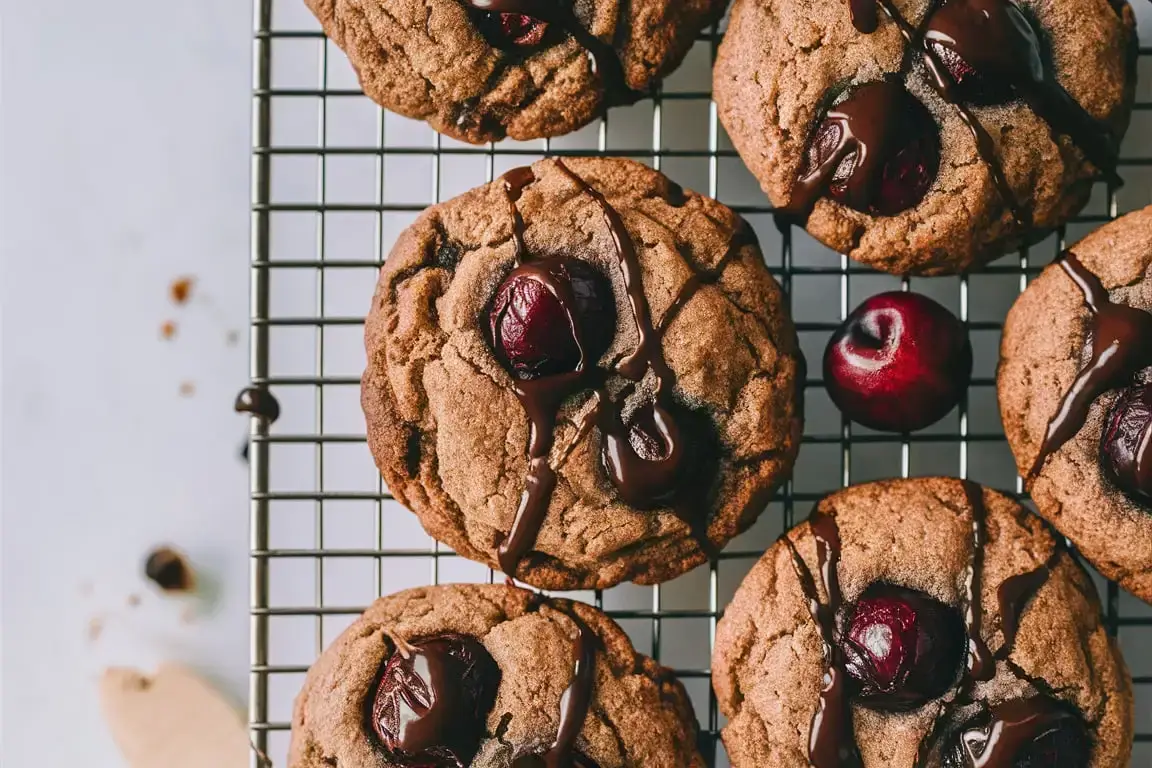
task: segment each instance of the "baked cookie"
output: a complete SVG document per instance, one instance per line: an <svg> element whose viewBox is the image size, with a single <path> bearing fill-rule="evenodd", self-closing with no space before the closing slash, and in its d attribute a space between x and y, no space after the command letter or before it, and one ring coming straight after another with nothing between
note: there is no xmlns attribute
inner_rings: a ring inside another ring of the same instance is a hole
<svg viewBox="0 0 1152 768"><path fill-rule="evenodd" d="M330 38L346 52L367 95L386 108L409 117L425 120L439 133L478 144L507 137L522 140L562 135L587 124L613 106L633 103L680 64L702 30L713 23L726 9L727 0L642 0L626 3L612 0L376 0L305 0Z"/></svg>
<svg viewBox="0 0 1152 768"><path fill-rule="evenodd" d="M1152 602L1152 211L1152 206L1128 215L1086 237L1035 279L1012 307L1005 324L997 384L1003 424L1018 467L1041 514L1060 530L1099 571L1146 601Z"/></svg>
<svg viewBox="0 0 1152 768"><path fill-rule="evenodd" d="M391 492L417 514L428 533L470 558L545 589L604 588L628 579L647 584L671 579L698 565L753 522L794 463L802 431L803 363L784 297L766 268L752 231L735 213L715 201L677 187L659 173L626 159L543 160L425 212L399 239L384 266L366 327L367 366L361 391L370 447Z"/></svg>
<svg viewBox="0 0 1152 768"><path fill-rule="evenodd" d="M625 633L610 618L588 605L543 597L517 587L498 585L453 585L413 589L380 599L343 633L311 668L294 708L288 768L377 768L384 766L470 768L704 768L696 748L696 722L685 690L669 671L635 651Z"/></svg>
<svg viewBox="0 0 1152 768"><path fill-rule="evenodd" d="M780 219L803 226L826 245L876 269L899 274L952 274L983 264L1065 222L1087 202L1094 179L1115 177L1119 143L1128 125L1133 100L1137 49L1133 11L1124 0L836 0L737 0L718 58L714 86L720 118L737 150L775 205Z"/></svg>
<svg viewBox="0 0 1152 768"><path fill-rule="evenodd" d="M846 766L972 768L1125 768L1131 751L1134 726L1131 682L1119 652L1101 622L1101 607L1089 576L1041 520L1001 494L953 478L882 481L842 490L819 503L811 518L773 545L746 577L717 628L713 681L721 711L730 719L722 734L733 767Z"/></svg>

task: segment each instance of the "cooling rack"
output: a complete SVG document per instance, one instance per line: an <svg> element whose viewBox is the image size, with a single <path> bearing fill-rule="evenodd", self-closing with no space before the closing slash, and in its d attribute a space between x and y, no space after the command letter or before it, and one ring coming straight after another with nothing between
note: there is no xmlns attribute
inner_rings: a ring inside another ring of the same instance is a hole
<svg viewBox="0 0 1152 768"><path fill-rule="evenodd" d="M269 429L256 419L251 426L251 645L250 720L253 743L280 768L285 765L292 701L312 660L376 596L412 586L444 582L489 582L503 578L431 540L382 485L366 447L359 403L363 320L379 268L397 235L425 208L544 156L595 154L630 157L660 169L683 185L716 197L744 215L760 235L769 267L788 292L802 347L811 362L819 359L830 331L863 297L896 287L913 288L946 304L970 325L976 359L975 378L966 402L940 424L907 438L872 432L845 422L824 393L816 364L806 385L807 427L796 472L755 526L708 565L665 585L565 594L599 606L623 626L639 649L674 669L688 690L701 723L701 747L717 767L729 765L717 735L723 723L710 690L709 663L717 618L747 570L778 535L807 514L814 500L841 486L886 477L942 474L965 476L1002 490L1023 492L1000 426L994 384L999 332L1007 309L1029 280L1064 247L1100 224L1152 201L1152 48L1141 49L1139 101L1123 151L1121 190L1100 186L1085 213L1047 241L964 277L902 280L874 273L823 247L798 229L781 235L773 225L766 200L725 137L710 97L711 65L723 26L701 36L682 67L651 97L562 139L473 146L439 136L423 125L380 110L363 96L343 54L325 38L300 0L256 0L254 18L253 151L250 374L253 383L270 387L282 403L283 417ZM1108 628L1118 637L1136 680L1138 732L1132 766L1152 767L1152 609L1099 578ZM1152 38L1152 9L1138 8L1146 39Z"/></svg>

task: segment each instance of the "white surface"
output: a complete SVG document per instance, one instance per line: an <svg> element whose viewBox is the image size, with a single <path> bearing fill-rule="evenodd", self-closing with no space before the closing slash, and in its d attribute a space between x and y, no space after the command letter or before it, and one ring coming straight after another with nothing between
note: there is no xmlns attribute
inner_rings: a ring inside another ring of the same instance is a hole
<svg viewBox="0 0 1152 768"><path fill-rule="evenodd" d="M3 349L3 765L120 767L121 763L96 711L95 678L106 663L152 665L164 659L189 662L242 700L247 684L247 475L236 454L247 423L231 412L232 396L247 379L247 347L226 345L226 333L247 324L250 3L240 0L3 1ZM327 503L321 519L312 503L273 504L272 547L373 547L432 547L411 516L391 504ZM329 559L319 570L308 560L274 560L271 603L276 606L358 605L378 592L430 581L433 563L424 558L376 572L372 558ZM375 490L376 476L364 446L273 444L273 490ZM312 316L321 297L333 315L360 315L372 290L372 269L339 270L276 270L272 276L272 316ZM362 363L358 327L272 329L273 375L356 375ZM274 198L283 201L373 202L376 197L374 158L331 159L323 186L313 157L276 160ZM147 549L164 540L179 544L218 583L221 601L189 625L181 620L183 608L148 592L138 572ZM286 387L276 392L286 407L277 434L363 433L355 387ZM279 617L272 622L272 664L305 664L350 618ZM329 144L363 144L379 137L376 110L362 97L329 101L326 127ZM427 157L390 158L385 163L388 202L431 202L432 163ZM373 217L329 217L325 240L330 258L377 259ZM679 668L707 666L707 623L667 621L661 660ZM275 82L314 88L324 45L307 40L277 42ZM799 277L792 283L798 321L825 320L839 303L839 277ZM317 101L280 99L275 144L318 145ZM707 137L706 103L665 104L665 147L700 147ZM279 216L273 227L276 258L316 258L315 216ZM651 146L651 102L613 113L607 141L616 148ZM825 490L839 473L838 446L808 446L796 470L799 490ZM973 319L1000 319L1016 293L1017 279L974 277ZM484 158L448 155L439 167L440 196L449 197L485 180ZM719 162L718 187L724 201L757 205L764 201L737 160ZM661 591L662 608L699 607L709 591L707 570L699 568ZM1010 458L998 445L970 455L973 477L1003 488L1013 483ZM885 445L853 454L854 481L899 473L900 452ZM911 472L956 471L955 447L923 445L912 458ZM270 676L271 720L283 722L301 676L289 673ZM707 160L667 158L663 169L690 187L708 189ZM388 142L429 146L433 136L425 127L389 115L385 124ZM708 87L707 58L694 54L667 87L690 91ZM839 429L839 419L821 392L811 391L809 433ZM1152 172L1130 168L1122 210L1152 198ZM755 553L779 532L779 509L732 546ZM652 590L625 586L604 595L609 608L650 608ZM438 560L440 580L483 580L487 569L457 558ZM993 393L973 392L973 430L997 429ZM191 305L177 309L168 300L168 283L183 273L198 276ZM913 286L957 308L958 280L915 280ZM313 26L300 2L277 2L277 27ZM724 562L719 575L721 603L753 560ZM836 264L838 259L801 236L796 258L805 263ZM852 302L894 284L889 277L853 277ZM991 375L995 337L977 338L978 375ZM328 84L351 85L348 67L330 46ZM1125 153L1147 155L1136 143L1152 124L1146 111L1134 121ZM623 622L641 649L652 646L651 621ZM599 135L592 127L555 145L595 149ZM758 222L767 253L778 260L778 239L767 222ZM88 620L112 612L99 641L87 641ZM384 219L384 246L415 214ZM170 318L180 325L174 342L159 341L159 325ZM1124 644L1146 647L1152 631L1122 632ZM816 360L824 334L808 334L804 348ZM1139 674L1152 674L1152 660L1129 653ZM698 706L708 698L700 680L689 686ZM144 605L130 610L124 601L133 591L144 595ZM1140 728L1147 731L1152 705L1142 703ZM285 733L271 738L276 757L284 753ZM183 381L197 385L192 398L178 395ZM1149 610L1125 597L1125 614Z"/></svg>
<svg viewBox="0 0 1152 768"><path fill-rule="evenodd" d="M123 765L97 713L96 676L105 663L149 665L167 658L186 662L217 679L242 703L247 671L247 473L237 453L248 422L231 411L231 399L246 379L251 13L245 0L60 0L4 3L3 12L3 462L3 765L15 768L79 766L101 768ZM177 543L224 586L214 614L185 625L177 607L147 591L138 573L143 555L161 540ZM168 299L168 283L181 273L198 276L198 292L189 306L177 310ZM108 609L116 612L99 642L87 643L87 619ZM180 323L176 341L159 341L159 325L169 318ZM124 602L133 590L144 595L143 605L129 611ZM183 399L177 390L185 379L196 384L195 396ZM234 327L245 334L238 345L227 346L225 333Z"/></svg>

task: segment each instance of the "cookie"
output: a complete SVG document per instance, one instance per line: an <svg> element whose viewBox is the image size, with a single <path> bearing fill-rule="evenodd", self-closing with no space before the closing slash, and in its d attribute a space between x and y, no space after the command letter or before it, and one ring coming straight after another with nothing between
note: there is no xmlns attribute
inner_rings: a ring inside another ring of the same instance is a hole
<svg viewBox="0 0 1152 768"><path fill-rule="evenodd" d="M1089 576L1043 521L1003 495L957 479L930 478L879 482L845 489L821 501L810 518L772 546L746 577L717 627L712 677L721 712L729 718L722 735L734 768L757 766L924 766L1009 768L1040 765L1122 768L1128 764L1134 728L1131 682L1119 652L1103 626L1099 601Z"/></svg>
<svg viewBox="0 0 1152 768"><path fill-rule="evenodd" d="M1004 329L997 383L1001 413L1007 438L1038 511L1075 544L1078 550L1100 571L1146 601L1152 602L1152 305L1152 210L1151 206L1110 223L1075 245L1030 284L1009 312Z"/></svg>
<svg viewBox="0 0 1152 768"><path fill-rule="evenodd" d="M427 211L399 238L382 271L366 327L367 365L361 390L370 446L390 491L417 514L427 532L463 555L545 589L605 588L625 580L656 584L694 568L753 522L793 465L802 432L803 363L783 295L765 267L753 232L735 213L715 201L681 189L660 174L635 162L615 159L544 160Z"/></svg>
<svg viewBox="0 0 1152 768"><path fill-rule="evenodd" d="M801 225L826 245L876 269L898 274L953 274L975 267L1038 238L1074 215L1087 201L1095 179L1115 178L1119 144L1128 124L1134 96L1136 45L1134 13L1123 0L892 0L836 2L817 0L736 0L714 73L714 90L720 118L738 152L777 208L781 221Z"/></svg>
<svg viewBox="0 0 1152 768"><path fill-rule="evenodd" d="M640 0L628 3L606 0L555 3L544 0L305 0L329 37L348 54L365 93L379 104L404 116L427 121L436 131L464 141L480 143L508 138L524 140L562 135L586 125L613 106L634 103L680 64L701 31L723 14L727 0Z"/></svg>
<svg viewBox="0 0 1152 768"><path fill-rule="evenodd" d="M543 597L517 587L498 585L450 585L409 590L380 599L339 636L312 667L294 706L288 768L377 768L381 766L469 766L479 768L701 768L705 765L696 750L696 721L684 689L669 672L634 650L626 634L607 616L588 605Z"/></svg>

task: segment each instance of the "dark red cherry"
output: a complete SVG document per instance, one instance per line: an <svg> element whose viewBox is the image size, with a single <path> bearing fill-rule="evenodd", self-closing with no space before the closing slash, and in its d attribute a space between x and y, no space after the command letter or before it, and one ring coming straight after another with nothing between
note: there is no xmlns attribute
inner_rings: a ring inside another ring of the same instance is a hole
<svg viewBox="0 0 1152 768"><path fill-rule="evenodd" d="M615 328L615 311L614 298L606 280L591 265L577 259L557 257L530 262L514 269L498 290L489 312L491 340L498 356L515 378L522 380L534 380L542 377L575 371L583 361L586 367L592 366L610 345Z"/></svg>
<svg viewBox="0 0 1152 768"><path fill-rule="evenodd" d="M1108 415L1101 445L1101 460L1104 473L1116 486L1133 499L1145 505L1152 505L1152 383L1140 386L1132 386L1122 391Z"/></svg>
<svg viewBox="0 0 1152 768"><path fill-rule="evenodd" d="M848 418L873 429L896 432L906 432L921 429L941 419L957 404L970 382L972 367L972 352L966 327L948 310L928 297L910 292L888 292L871 297L859 306L833 334L825 351L824 362L825 385L832 400Z"/></svg>
<svg viewBox="0 0 1152 768"><path fill-rule="evenodd" d="M831 109L817 130L809 147L801 177L806 177L849 147L828 182L828 193L834 200L853 209L876 216L893 216L918 205L933 184L939 168L940 154L939 130L928 109L901 86L885 82L859 86L844 100Z"/></svg>
<svg viewBox="0 0 1152 768"><path fill-rule="evenodd" d="M505 13L483 12L477 20L477 25L483 35L493 47L505 49L522 49L535 47L543 41L548 30L548 23L540 19L520 13Z"/></svg>
<svg viewBox="0 0 1152 768"><path fill-rule="evenodd" d="M944 768L970 768L975 765L990 768L1088 768L1091 758L1091 739L1083 719L1069 706L1042 696L1009 700L974 718L964 725L944 754Z"/></svg>
<svg viewBox="0 0 1152 768"><path fill-rule="evenodd" d="M978 105L990 105L1006 103L1017 98L1017 88L1045 80L1045 73L1039 38L1029 20L1011 0L948 0L930 19L925 35L925 44L935 53L955 84L953 92L960 101Z"/></svg>
<svg viewBox="0 0 1152 768"><path fill-rule="evenodd" d="M890 711L905 711L914 709L943 694L956 680L963 657L965 633L962 618L956 610L920 592L886 584L870 586L847 614L842 644L846 671L856 700L867 707Z"/></svg>
<svg viewBox="0 0 1152 768"><path fill-rule="evenodd" d="M486 732L487 716L494 704L500 677L499 669L485 648L475 639L457 635L443 635L422 640L394 653L384 665L370 708L370 726L391 762L410 768L460 768L470 765Z"/></svg>

